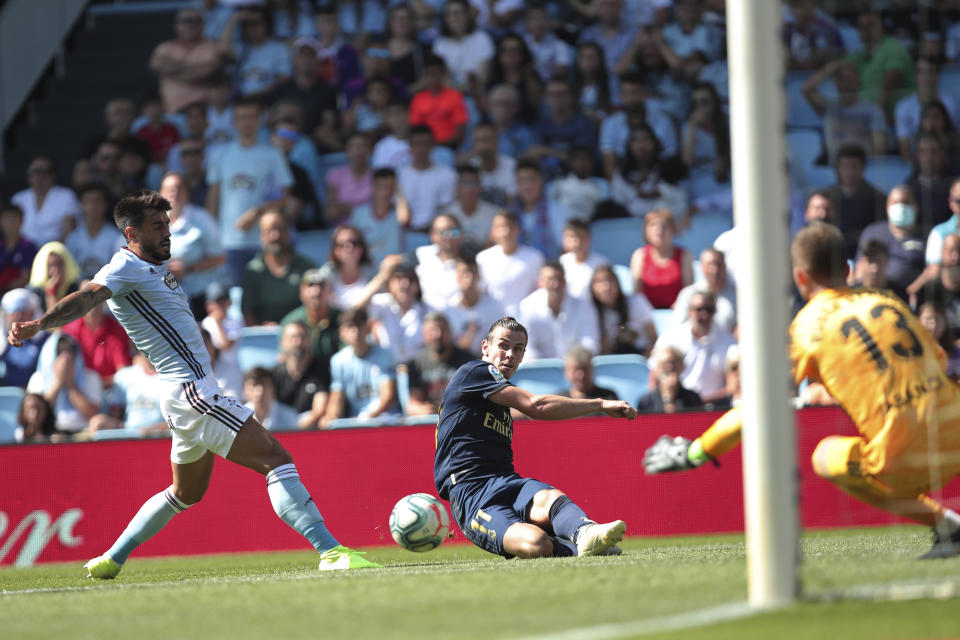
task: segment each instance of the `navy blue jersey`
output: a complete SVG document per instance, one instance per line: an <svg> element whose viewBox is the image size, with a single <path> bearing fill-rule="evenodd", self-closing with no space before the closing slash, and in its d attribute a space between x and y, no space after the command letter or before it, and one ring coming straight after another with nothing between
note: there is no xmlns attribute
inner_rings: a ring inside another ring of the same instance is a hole
<svg viewBox="0 0 960 640"><path fill-rule="evenodd" d="M435 484L441 497L449 500L449 488L456 482L514 473L512 444L513 423L509 408L489 400L489 396L511 384L493 364L480 360L474 360L461 366L450 380L444 393L436 435Z"/></svg>

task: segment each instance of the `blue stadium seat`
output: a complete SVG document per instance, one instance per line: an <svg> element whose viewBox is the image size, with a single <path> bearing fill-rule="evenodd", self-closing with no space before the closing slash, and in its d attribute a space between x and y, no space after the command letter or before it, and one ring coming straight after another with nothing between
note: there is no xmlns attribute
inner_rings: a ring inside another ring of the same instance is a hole
<svg viewBox="0 0 960 640"><path fill-rule="evenodd" d="M949 65L941 68L939 79L939 92L943 95L952 96L955 98L960 98L960 65ZM960 123L954 122L955 127L960 126Z"/></svg>
<svg viewBox="0 0 960 640"><path fill-rule="evenodd" d="M241 371L245 372L256 366L271 368L276 365L279 348L279 338L280 330L279 326L256 326L252 327L243 327L237 345L237 354Z"/></svg>
<svg viewBox="0 0 960 640"><path fill-rule="evenodd" d="M21 402L24 394L24 390L18 387L0 387L0 443L14 442L14 433L18 425L17 420Z"/></svg>
<svg viewBox="0 0 960 640"><path fill-rule="evenodd" d="M673 322L673 309L654 309L653 316L654 325L657 332L658 336L672 326Z"/></svg>
<svg viewBox="0 0 960 640"><path fill-rule="evenodd" d="M732 181L720 182L716 180L712 166L702 166L691 171L686 185L692 199L694 200L708 196L729 191L732 187Z"/></svg>
<svg viewBox="0 0 960 640"><path fill-rule="evenodd" d="M430 245L431 241L428 232L408 231L404 231L404 250L407 252L412 252L422 246Z"/></svg>
<svg viewBox="0 0 960 640"><path fill-rule="evenodd" d="M590 228L592 250L606 257L614 264L628 265L633 252L638 248L645 244L643 232L644 223L642 218L625 218L603 219L592 222Z"/></svg>
<svg viewBox="0 0 960 640"><path fill-rule="evenodd" d="M813 190L828 187L836 183L836 173L834 168L829 166L812 166L806 168L805 175L807 182L807 186L809 190Z"/></svg>
<svg viewBox="0 0 960 640"><path fill-rule="evenodd" d="M597 386L608 388L616 392L619 398L627 401L634 405L648 390L649 369L646 358L637 354L619 354L615 355L603 355L595 356L592 360L594 368L594 379Z"/></svg>
<svg viewBox="0 0 960 640"><path fill-rule="evenodd" d="M535 394L557 393L570 387L563 374L563 360L559 358L544 358L523 363L511 378L512 383Z"/></svg>
<svg viewBox="0 0 960 640"><path fill-rule="evenodd" d="M913 166L898 156L873 156L869 157L864 173L865 179L884 193L889 192L893 187L906 182L913 172Z"/></svg>
<svg viewBox="0 0 960 640"><path fill-rule="evenodd" d="M618 280L621 289L624 295L633 295L633 280L629 266L620 264L613 264L611 267Z"/></svg>
<svg viewBox="0 0 960 640"><path fill-rule="evenodd" d="M454 151L448 147L441 145L436 145L431 153L431 159L432 163L440 165L445 165L452 168L456 166L456 155Z"/></svg>
<svg viewBox="0 0 960 640"><path fill-rule="evenodd" d="M786 124L788 128L811 128L822 130L823 126L822 118L807 101L802 92L802 86L811 73L807 71L794 71L788 73L785 80ZM821 94L829 98L838 96L838 92L835 83L832 79L828 79L821 83L818 89Z"/></svg>
<svg viewBox="0 0 960 640"><path fill-rule="evenodd" d="M823 145L820 130L803 128L788 131L786 135L788 147L796 168L804 170L814 165L823 152Z"/></svg>
<svg viewBox="0 0 960 640"><path fill-rule="evenodd" d="M301 232L297 234L295 244L295 250L302 255L312 260L315 264L320 265L326 262L330 249L333 233L333 229L324 229Z"/></svg>
<svg viewBox="0 0 960 640"><path fill-rule="evenodd" d="M317 187L318 195L322 200L321 204L325 204L326 200L326 181L325 183L326 174L332 169L336 167L348 164L347 155L342 152L335 152L326 154L320 155L318 165L318 176L320 184Z"/></svg>
<svg viewBox="0 0 960 640"><path fill-rule="evenodd" d="M732 213L728 211L708 210L696 213L692 216L690 225L687 229L677 236L675 242L690 251L693 258L698 258L702 250L708 247L712 247L714 242L719 235L733 226Z"/></svg>
<svg viewBox="0 0 960 640"><path fill-rule="evenodd" d="M844 24L838 24L837 28L847 54L851 54L863 48L863 44L856 26Z"/></svg>

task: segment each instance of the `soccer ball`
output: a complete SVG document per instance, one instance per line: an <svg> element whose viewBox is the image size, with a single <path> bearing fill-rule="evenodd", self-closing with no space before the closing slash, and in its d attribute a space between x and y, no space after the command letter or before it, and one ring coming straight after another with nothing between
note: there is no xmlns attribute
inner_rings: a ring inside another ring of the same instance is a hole
<svg viewBox="0 0 960 640"><path fill-rule="evenodd" d="M393 508L389 521L390 531L397 544L410 551L417 552L426 552L438 547L447 535L449 527L449 517L446 509L438 499L428 493L415 493L401 498Z"/></svg>

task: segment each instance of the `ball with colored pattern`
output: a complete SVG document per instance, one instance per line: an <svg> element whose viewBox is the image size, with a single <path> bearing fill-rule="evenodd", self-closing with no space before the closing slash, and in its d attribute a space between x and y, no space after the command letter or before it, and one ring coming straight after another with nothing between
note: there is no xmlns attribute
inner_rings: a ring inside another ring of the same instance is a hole
<svg viewBox="0 0 960 640"><path fill-rule="evenodd" d="M437 548L446 538L449 528L449 514L438 498L426 493L415 493L401 498L394 507L390 515L389 526L394 540L405 549L415 552L425 552Z"/></svg>

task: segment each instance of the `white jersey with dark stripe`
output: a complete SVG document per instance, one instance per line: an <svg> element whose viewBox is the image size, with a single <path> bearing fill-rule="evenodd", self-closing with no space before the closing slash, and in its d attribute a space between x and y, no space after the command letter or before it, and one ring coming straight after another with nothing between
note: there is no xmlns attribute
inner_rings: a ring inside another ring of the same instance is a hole
<svg viewBox="0 0 960 640"><path fill-rule="evenodd" d="M112 293L108 306L138 349L144 353L156 369L160 379L180 383L198 380L211 373L212 369L199 327L190 309L187 296L180 284L164 264L155 264L141 259L125 247L116 253L108 264L95 275L93 282L107 287Z"/></svg>

